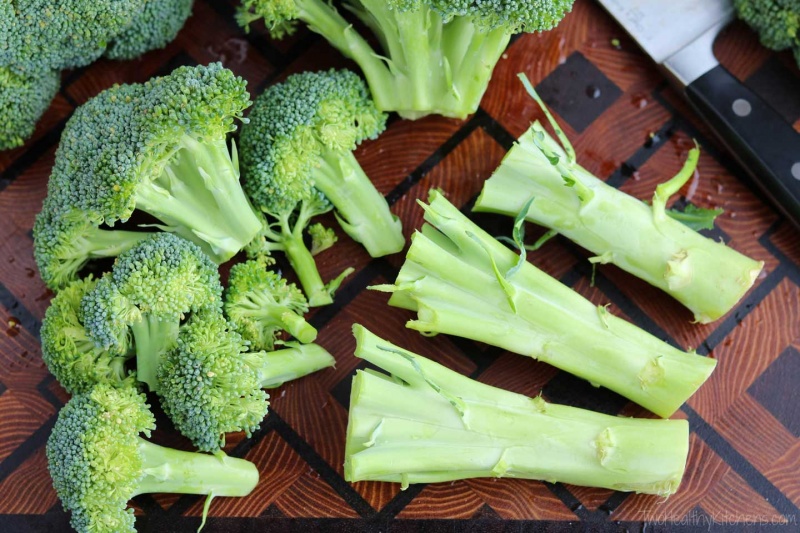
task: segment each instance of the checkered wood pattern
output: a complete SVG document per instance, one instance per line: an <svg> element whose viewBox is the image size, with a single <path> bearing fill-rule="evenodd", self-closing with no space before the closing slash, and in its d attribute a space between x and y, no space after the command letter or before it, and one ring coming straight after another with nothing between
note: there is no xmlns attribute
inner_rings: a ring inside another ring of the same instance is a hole
<svg viewBox="0 0 800 533"><path fill-rule="evenodd" d="M675 174L696 138L703 146L698 178L686 186L679 201L727 210L710 234L766 264L765 271L734 312L709 326L690 324L690 313L666 295L612 266L598 266L594 287L586 252L560 237L528 256L530 261L568 285L670 343L717 359L720 365L707 383L675 416L688 419L692 430L689 462L681 490L669 499L565 485L508 479L411 486L406 492L393 484L343 481L342 467L350 378L361 362L353 357L352 323L359 322L388 339L483 382L529 395L543 394L548 400L631 416L654 416L618 396L533 360L458 338L425 338L403 327L410 313L386 306L386 295L365 290L369 285L393 281L403 255L374 260L346 237L318 258L321 272L327 280L349 265L357 268L329 307L317 309L310 320L320 331L318 341L336 356L337 366L272 391L272 411L253 438L231 435L226 451L257 463L262 481L249 497L214 501L206 531L515 531L575 527L577 521L592 529L720 525L745 526L751 521L797 528L800 500L800 242L797 231L771 208L644 55L593 1L578 0L572 13L554 32L515 38L500 62L478 113L464 121L430 117L414 122L392 119L385 135L360 147L355 156L404 222L406 236L421 225L422 212L415 202L435 186L466 211L513 141L540 113L514 74L525 71L548 101L577 150L580 164L637 198L649 199L656 183ZM25 147L0 153L0 516L0 532L69 531L68 520L54 494L46 468L44 445L60 408L68 398L41 361L37 332L51 294L39 279L32 256L31 228L42 201L61 130L74 108L113 83L140 82L181 65L219 61L247 79L252 94L293 72L350 65L318 36L303 29L285 42L271 41L259 26L247 35L233 23L234 1L196 0L193 16L174 43L135 62L100 61L86 68L65 73L60 93ZM765 51L745 27L735 23L717 42L717 56L735 75L759 92L800 132L800 75L790 56ZM140 531L189 532L198 526L203 502L195 496L140 496L134 501ZM189 449L160 414L156 442ZM510 233L510 219L477 214L473 218L495 234Z"/></svg>

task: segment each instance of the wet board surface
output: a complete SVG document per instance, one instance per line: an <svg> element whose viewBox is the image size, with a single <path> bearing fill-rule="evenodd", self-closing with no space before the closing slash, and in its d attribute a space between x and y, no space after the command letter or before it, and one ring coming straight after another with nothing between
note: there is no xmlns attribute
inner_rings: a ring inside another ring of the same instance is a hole
<svg viewBox="0 0 800 533"><path fill-rule="evenodd" d="M403 254L375 260L340 232L340 243L317 257L324 280L351 266L357 271L345 281L332 306L318 309L310 316L321 343L337 358L337 366L271 391L271 412L255 436L229 435L227 452L257 462L262 481L248 498L214 500L205 531L529 531L587 526L592 529L669 530L682 526L724 525L736 529L755 524L797 528L800 499L800 245L797 231L767 204L651 62L597 4L578 0L573 11L554 32L515 38L498 65L478 113L464 121L432 117L412 122L392 117L384 135L359 147L355 156L403 221L406 235L421 226L422 212L415 202L435 186L466 212L514 139L542 115L514 76L524 71L544 96L577 150L578 162L601 178L640 199L650 199L656 184L676 174L696 138L703 147L698 173L675 200L726 209L709 235L766 264L754 287L731 313L711 325L692 325L690 313L666 295L612 266L598 266L593 284L588 252L559 237L527 256L531 262L589 298L674 345L719 360L711 379L673 416L688 419L691 429L689 462L680 491L665 501L659 497L532 481L485 479L413 486L403 492L397 484L343 481L342 468L350 379L361 362L353 357L352 323L359 322L385 338L483 382L548 400L626 416L653 417L640 407L540 362L469 341L442 335L429 339L403 327L412 313L386 306L387 295L366 290L369 285L394 281ZM192 18L172 45L131 62L102 61L63 75L63 87L26 146L0 155L0 532L69 531L68 519L56 497L46 467L44 444L67 396L42 363L38 339L39 325L51 297L37 273L32 254L31 227L42 202L61 131L74 108L113 83L140 82L181 65L219 61L248 80L253 95L293 72L351 65L318 36L304 29L285 41L272 41L260 25L246 35L233 21L234 2L196 1ZM800 132L800 74L790 55L767 52L742 24L728 27L715 47L721 62L768 101ZM189 532L198 527L203 501L195 496L155 495L135 498L138 531ZM483 214L473 218L493 234L510 234L511 219ZM161 416L155 442L190 449ZM529 227L531 243L543 231ZM336 228L332 215L323 220Z"/></svg>

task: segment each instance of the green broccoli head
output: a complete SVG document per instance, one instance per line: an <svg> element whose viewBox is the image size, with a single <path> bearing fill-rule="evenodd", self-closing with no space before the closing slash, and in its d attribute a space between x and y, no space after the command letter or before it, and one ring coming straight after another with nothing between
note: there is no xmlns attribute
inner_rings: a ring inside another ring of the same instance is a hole
<svg viewBox="0 0 800 533"><path fill-rule="evenodd" d="M105 52L105 56L114 59L132 59L152 50L162 48L172 41L183 26L192 11L193 0L145 0L143 9L123 31L115 36Z"/></svg>
<svg viewBox="0 0 800 533"><path fill-rule="evenodd" d="M13 7L14 15L9 22L7 16L2 18L8 22L7 48L0 48L0 64L13 64L32 72L44 69L59 70L85 66L101 56L112 39L130 25L142 8L142 2L135 0L97 0L90 2L83 0L15 0Z"/></svg>
<svg viewBox="0 0 800 533"><path fill-rule="evenodd" d="M133 387L115 387L102 383L90 391L74 396L61 411L46 446L46 453L55 490L65 509L72 512L71 524L78 532L101 531L135 531L133 510L127 508L127 501L136 494L140 480L144 477L143 462L139 449L140 433L147 435L155 428L155 421L142 395Z"/></svg>
<svg viewBox="0 0 800 533"><path fill-rule="evenodd" d="M226 137L250 102L245 81L217 63L208 66L180 67L169 75L138 84L116 86L101 93L77 109L65 128L56 157L51 180L64 184L53 191L61 197L57 202L92 215L109 225L129 219L135 208L147 212L162 221L161 229L176 233L200 245L217 263L228 260L256 235L261 224L239 184L238 163L228 150Z"/></svg>
<svg viewBox="0 0 800 533"><path fill-rule="evenodd" d="M158 371L159 391L162 407L180 432L188 438L201 450L210 452L219 450L225 444L225 432L243 431L249 436L256 430L268 411L268 395L263 391L257 374L242 355L247 349L247 343L234 331L221 314L214 312L194 314L181 328L176 347L167 353Z"/></svg>
<svg viewBox="0 0 800 533"><path fill-rule="evenodd" d="M768 48L775 50L783 50L789 48L794 48L796 54L800 53L800 4L800 0L733 0L739 17L758 33L762 44Z"/></svg>
<svg viewBox="0 0 800 533"><path fill-rule="evenodd" d="M242 0L236 15L237 22L248 31L250 23L263 19L272 36L279 39L292 34L296 29L296 20L300 14L298 3L294 0Z"/></svg>
<svg viewBox="0 0 800 533"><path fill-rule="evenodd" d="M99 345L105 348L113 348L118 344L122 330L146 318L161 322L178 323L186 314L208 308L220 309L222 288L217 267L195 244L169 233L156 233L120 255L115 262L112 271L99 280L95 288L83 298L82 311L86 328Z"/></svg>
<svg viewBox="0 0 800 533"><path fill-rule="evenodd" d="M316 255L332 247L337 242L338 238L332 228L326 227L320 223L316 223L309 226L308 232L312 240L311 250L312 255Z"/></svg>
<svg viewBox="0 0 800 533"><path fill-rule="evenodd" d="M0 66L0 123L4 124L0 132L0 150L12 149L21 146L33 133L37 121L48 108L60 85L60 73L56 70L38 70L27 73L21 73L12 68Z"/></svg>
<svg viewBox="0 0 800 533"><path fill-rule="evenodd" d="M320 159L324 151L347 152L354 150L362 140L376 138L385 128L386 115L377 110L362 79L352 72L345 70L324 72L306 72L288 77L284 82L272 86L257 98L246 125L242 129L240 141L242 166L245 179L245 190L256 206L267 212L282 212L314 194L315 184L310 172L320 164Z"/></svg>
<svg viewBox="0 0 800 533"><path fill-rule="evenodd" d="M226 315L237 332L256 350L273 350L282 331L286 331L303 343L312 342L316 337L317 331L303 319L303 314L308 312L308 303L302 292L293 283L288 283L276 272L267 269L264 259L251 260L234 265L230 270L229 285L225 293L224 309Z"/></svg>
<svg viewBox="0 0 800 533"><path fill-rule="evenodd" d="M40 334L43 359L50 371L67 391L74 394L87 391L98 383L125 384L131 379L124 367L125 363L131 356L132 342L128 330L120 331L111 350L99 348L84 327L80 308L83 297L95 288L97 281L90 277L69 284L54 297L43 318Z"/></svg>
<svg viewBox="0 0 800 533"><path fill-rule="evenodd" d="M426 7L438 13L446 22L456 17L470 17L477 27L487 30L501 28L508 33L545 31L554 28L571 9L574 0L388 0L388 4L401 11L414 11Z"/></svg>

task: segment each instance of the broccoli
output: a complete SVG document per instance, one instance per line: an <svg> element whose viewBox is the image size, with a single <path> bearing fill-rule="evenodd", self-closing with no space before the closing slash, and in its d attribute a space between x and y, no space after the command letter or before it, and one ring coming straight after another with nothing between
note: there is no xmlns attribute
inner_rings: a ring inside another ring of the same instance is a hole
<svg viewBox="0 0 800 533"><path fill-rule="evenodd" d="M176 346L165 355L163 363L158 370L159 393L163 409L179 430L202 451L215 451L224 445L226 432L243 431L249 436L258 428L268 409L268 396L261 387L272 387L332 365L335 361L325 350L316 345L298 345L292 348L275 352L247 352L247 344L218 312L195 313L182 327Z"/></svg>
<svg viewBox="0 0 800 533"><path fill-rule="evenodd" d="M356 324L353 328L357 343L355 355L390 373L391 377L374 370L358 371L353 380L345 449L345 477L348 481L373 480L403 483L403 489L410 483L440 482L479 477L507 477L543 480L668 496L677 490L685 469L689 444L689 427L686 420L653 420L616 417L572 407L547 403L541 397L531 398L474 381L437 363L393 345Z"/></svg>
<svg viewBox="0 0 800 533"><path fill-rule="evenodd" d="M310 197L318 190L334 205L338 222L348 235L363 245L371 256L376 257L398 252L405 244L399 219L391 214L387 203L363 171L352 152L363 139L375 139L384 129L386 117L376 109L361 78L347 70L324 72L307 72L290 76L283 82L269 88L258 98L241 132L241 159L245 189L255 204L267 212L273 212L276 204L291 204Z"/></svg>
<svg viewBox="0 0 800 533"><path fill-rule="evenodd" d="M143 439L140 435L149 436L156 424L143 395L132 386L119 388L102 383L90 391L74 396L61 411L46 445L46 454L54 487L65 509L72 512L71 524L79 533L135 531L133 510L127 507L128 500L139 494L162 492L215 496L246 496L257 486L259 475L256 466L248 461L219 454L211 455L177 450L160 446Z"/></svg>
<svg viewBox="0 0 800 533"><path fill-rule="evenodd" d="M142 10L124 30L116 35L105 51L105 56L112 59L132 59L151 50L162 48L174 39L190 15L192 10L193 0L145 0Z"/></svg>
<svg viewBox="0 0 800 533"><path fill-rule="evenodd" d="M312 241L310 252L314 256L332 247L336 243L338 239L333 229L325 227L322 223L316 223L308 226L308 232L311 237Z"/></svg>
<svg viewBox="0 0 800 533"><path fill-rule="evenodd" d="M226 134L235 129L234 122L250 103L245 82L217 62L208 66L180 67L167 76L153 79L143 84L118 85L103 92L78 108L65 127L56 156L49 193L57 196L56 205L68 205L97 222L111 226L117 221L127 221L135 209L152 214L163 223L157 227L177 234L196 243L218 263L228 260L248 243L261 229L261 220L248 201L240 185L236 150L229 154Z"/></svg>
<svg viewBox="0 0 800 533"><path fill-rule="evenodd" d="M271 203L262 207L267 216L258 235L245 248L249 257L270 256L275 250L285 253L303 288L310 306L319 306L331 304L333 295L347 275L353 272L354 268L348 268L326 285L322 280L311 252L304 242L303 232L313 217L330 211L333 207L321 193L317 192L309 198L295 203L287 202L280 203L277 196L264 198Z"/></svg>
<svg viewBox="0 0 800 533"><path fill-rule="evenodd" d="M758 33L761 42L765 47L778 51L786 49L792 49L800 67L800 0L734 0L734 4L738 17Z"/></svg>
<svg viewBox="0 0 800 533"><path fill-rule="evenodd" d="M414 119L430 114L462 118L476 111L494 68L514 33L550 30L571 10L573 0L506 0L502 1L408 0L345 0L344 7L355 14L376 36L382 51L376 52L363 36L325 0L242 0L238 15L239 23L246 28L260 18L275 38L292 33L296 20L306 23L312 31L319 33L344 55L357 63L363 71L378 109L385 111L397 111L402 117Z"/></svg>
<svg viewBox="0 0 800 533"><path fill-rule="evenodd" d="M243 262L235 265L231 268L224 300L224 311L236 331L256 350L273 350L277 336L283 329L302 343L308 343L314 341L317 335L316 329L306 322L303 316L309 309L307 300L301 291L293 284L288 283L277 273L266 269L266 263L263 259Z"/></svg>
<svg viewBox="0 0 800 533"><path fill-rule="evenodd" d="M125 369L125 363L133 354L132 350L133 346L129 335L126 330L109 350L97 346L84 327L80 309L82 298L88 293L92 291L97 283L95 279L89 277L69 284L53 298L42 322L40 334L41 340L42 357L48 368L66 390L71 393L86 392L99 383L124 384L132 378Z"/></svg>
<svg viewBox="0 0 800 533"><path fill-rule="evenodd" d="M604 386L663 417L671 416L700 386L715 368L715 360L682 351L612 314L603 306L596 306L579 294L526 261L524 254L518 256L472 222L438 192L432 191L429 205L423 205L427 225L414 235L404 263L394 284L371 287L393 293L388 304L417 312L417 320L408 321L407 326L426 334L446 333L479 341L540 360L587 380L596 386Z"/></svg>
<svg viewBox="0 0 800 533"><path fill-rule="evenodd" d="M33 226L34 256L42 279L50 289L58 290L76 279L81 269L92 259L117 256L152 234L147 232L101 229L99 225L102 218L59 204L59 194L48 194L43 204L42 210L36 218ZM51 179L50 184L51 191L57 186L55 180Z"/></svg>
<svg viewBox="0 0 800 533"><path fill-rule="evenodd" d="M670 294L692 311L697 322L708 323L727 313L753 284L763 265L718 242L703 236L675 220L665 210L666 203L693 175L699 156L698 149L691 150L686 166L672 180L657 186L651 207L603 182L577 164L574 150L558 125L551 121L563 147L547 134L541 124L535 122L507 154L500 166L485 184L474 209L523 217L560 233L597 255L590 260L595 263L612 263ZM528 83L532 96L541 101Z"/></svg>
<svg viewBox="0 0 800 533"><path fill-rule="evenodd" d="M60 71L47 69L25 73L19 73L14 68L0 66L0 122L3 126L0 130L0 150L12 149L23 145L24 141L32 135L37 121L47 109L58 90L60 85Z"/></svg>
<svg viewBox="0 0 800 533"><path fill-rule="evenodd" d="M14 0L10 17L6 14L2 18L7 27L4 46L0 48L0 65L16 65L28 72L37 72L43 69L56 70L75 68L87 65L101 56L112 39L130 25L142 8L141 0L60 0L56 2L49 0ZM11 4L10 0L2 0L7 4Z"/></svg>
<svg viewBox="0 0 800 533"><path fill-rule="evenodd" d="M156 372L164 353L173 346L178 337L180 324L188 313L209 309L220 311L222 289L216 265L193 243L169 233L157 233L120 255L114 263L113 270L102 277L84 297L80 306L85 328L99 348L120 351L119 340L130 330L134 339L138 380L147 384L153 392L157 390Z"/></svg>

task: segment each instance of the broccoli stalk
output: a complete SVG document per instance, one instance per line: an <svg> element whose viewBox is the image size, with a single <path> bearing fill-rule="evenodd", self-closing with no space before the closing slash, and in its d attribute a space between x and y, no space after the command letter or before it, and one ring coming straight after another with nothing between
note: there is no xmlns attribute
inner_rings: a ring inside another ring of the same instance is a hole
<svg viewBox="0 0 800 533"><path fill-rule="evenodd" d="M248 255L256 257L276 251L280 251L284 253L296 274L311 306L331 305L333 295L347 275L353 272L354 268L348 268L327 284L322 280L311 252L304 243L303 231L313 217L330 211L332 206L319 192L287 208L279 205L263 208L268 218L263 224L259 234L246 248Z"/></svg>
<svg viewBox="0 0 800 533"><path fill-rule="evenodd" d="M210 309L220 311L222 290L216 265L195 244L169 233L157 233L119 256L112 271L99 280L93 289L82 298L81 309L86 329L99 347L106 349L116 349L129 330L135 340L137 379L147 384L153 392L158 390L157 372L164 355L177 341L181 321L190 313Z"/></svg>
<svg viewBox="0 0 800 533"><path fill-rule="evenodd" d="M321 193L333 204L339 224L349 236L363 245L371 256L376 257L399 252L405 245L400 220L392 214L386 201L362 170L352 151L365 139L374 139L384 130L386 117L376 109L362 80L352 72L331 70L327 72L297 74L270 88L257 98L247 124L243 126L241 136L242 165L245 190L256 206L269 213L286 212L295 204Z"/></svg>
<svg viewBox="0 0 800 533"><path fill-rule="evenodd" d="M153 492L165 492L209 495L203 513L204 521L212 496L244 496L250 493L258 482L259 474L254 464L241 459L228 457L223 454L209 455L166 448L146 441L139 434L149 436L156 423L142 395L133 386L121 387L100 384L91 390L74 396L61 411L47 443L46 453L55 490L65 509L72 512L71 524L80 533L95 531L133 531L134 520L133 509L126 508L128 500L136 495Z"/></svg>
<svg viewBox="0 0 800 533"><path fill-rule="evenodd" d="M519 216L560 233L596 254L592 263L612 263L670 294L692 311L697 322L708 323L726 314L754 283L763 265L718 242L703 236L668 216L665 208L668 198L677 192L693 175L699 156L698 149L691 150L685 167L672 179L658 186L650 206L604 183L576 163L574 151L562 131L553 123L563 148L536 122L518 141L489 180L485 184L473 210Z"/></svg>
<svg viewBox="0 0 800 533"><path fill-rule="evenodd" d="M374 33L383 51L378 53L331 4L322 0L243 0L238 16L239 23L245 27L261 18L275 38L291 32L296 20L306 23L312 31L319 33L344 55L357 63L364 73L377 107L383 111L396 111L404 118L414 119L433 113L462 119L476 110L485 91L494 68L514 33L550 30L571 10L572 0L529 0L501 2L457 2L445 0L346 0L344 6L358 17Z"/></svg>
<svg viewBox="0 0 800 533"><path fill-rule="evenodd" d="M249 365L255 372L262 388L276 388L289 381L295 380L315 372L334 365L336 361L329 352L319 345L311 343L307 344L291 343L285 343L286 348L268 352L250 352L245 355Z"/></svg>
<svg viewBox="0 0 800 533"><path fill-rule="evenodd" d="M674 413L709 376L716 362L675 348L633 325L609 313L605 307L597 306L515 254L468 219L440 194L433 191L429 205L423 205L426 221L431 224L415 235L395 284L372 288L394 293L389 301L390 305L417 311L417 320L408 321L407 327L427 334L446 333L480 341L546 362L600 386L606 387L666 418Z"/></svg>
<svg viewBox="0 0 800 533"><path fill-rule="evenodd" d="M443 482L476 477L508 477L545 480L667 496L676 491L682 478L688 453L688 423L684 420L651 420L616 417L571 407L546 403L541 397L531 398L474 381L430 360L402 349L377 337L356 323L353 327L357 342L355 355L388 372L391 377L373 370L358 371L353 381L345 450L345 478L349 481L371 480L403 483L403 489L411 483Z"/></svg>
<svg viewBox="0 0 800 533"><path fill-rule="evenodd" d="M268 396L261 388L274 387L333 364L334 360L325 350L315 345L294 345L289 349L272 352L247 352L247 343L218 312L195 313L182 327L175 347L166 353L158 372L158 391L162 406L178 430L203 451L217 451L224 445L226 432L243 431L249 436L257 430L268 409Z"/></svg>
<svg viewBox="0 0 800 533"><path fill-rule="evenodd" d="M305 321L302 315L308 311L308 303L303 294L294 284L289 284L277 273L266 269L267 261L262 259L248 261L234 265L230 271L224 306L225 313L239 334L256 350L273 350L277 335L284 330L302 343L308 343L314 341L317 335L316 329Z"/></svg>

